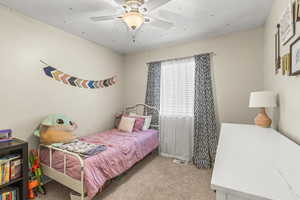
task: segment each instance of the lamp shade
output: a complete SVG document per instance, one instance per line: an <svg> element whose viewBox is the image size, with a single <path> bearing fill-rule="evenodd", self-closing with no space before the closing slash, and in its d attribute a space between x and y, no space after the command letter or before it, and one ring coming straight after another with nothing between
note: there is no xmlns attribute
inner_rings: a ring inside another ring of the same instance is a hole
<svg viewBox="0 0 300 200"><path fill-rule="evenodd" d="M262 108L275 107L277 106L276 99L276 95L274 92L270 91L260 91L258 92L252 92L250 96L250 100L249 105L250 108Z"/></svg>
<svg viewBox="0 0 300 200"><path fill-rule="evenodd" d="M143 15L138 12L129 12L124 14L123 19L128 26L131 30L135 30L139 28L144 22L145 20Z"/></svg>

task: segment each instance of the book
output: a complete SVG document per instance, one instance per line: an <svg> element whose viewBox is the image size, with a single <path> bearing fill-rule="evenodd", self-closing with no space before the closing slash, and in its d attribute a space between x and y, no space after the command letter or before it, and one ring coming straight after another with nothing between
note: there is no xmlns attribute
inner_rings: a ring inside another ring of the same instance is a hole
<svg viewBox="0 0 300 200"><path fill-rule="evenodd" d="M10 164L11 163L7 162L3 164L4 172L3 176L3 180L2 184L5 184L9 182L9 178Z"/></svg>
<svg viewBox="0 0 300 200"><path fill-rule="evenodd" d="M22 160L19 158L15 159L10 161L10 180L13 180L21 177L21 176Z"/></svg>
<svg viewBox="0 0 300 200"><path fill-rule="evenodd" d="M5 139L0 139L0 143L6 142L10 142L14 139L12 138L7 138Z"/></svg>
<svg viewBox="0 0 300 200"><path fill-rule="evenodd" d="M0 184L4 184L5 174L5 165L4 164L6 163L2 163L1 166L1 170L0 174L1 172L1 177Z"/></svg>
<svg viewBox="0 0 300 200"><path fill-rule="evenodd" d="M13 193L13 200L17 200L17 191L16 189Z"/></svg>

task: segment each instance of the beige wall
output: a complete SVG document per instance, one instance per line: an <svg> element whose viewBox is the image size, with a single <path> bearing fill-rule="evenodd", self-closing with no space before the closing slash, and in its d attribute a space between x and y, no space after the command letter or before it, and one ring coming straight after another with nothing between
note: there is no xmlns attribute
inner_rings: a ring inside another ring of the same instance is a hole
<svg viewBox="0 0 300 200"><path fill-rule="evenodd" d="M215 83L217 96L217 103L219 118L223 122L252 123L257 111L248 108L249 96L250 92L263 89L263 28L256 29L243 32L234 33L220 37L197 41L180 45L169 47L128 55L125 58L125 99L127 105L144 102L145 94L147 71L146 62L155 61L180 57L189 56L202 53L213 52L217 54L213 59L213 71L215 79Z"/></svg>
<svg viewBox="0 0 300 200"><path fill-rule="evenodd" d="M300 143L300 139L299 126L300 119L299 115L300 111L300 76L296 77L292 77L282 76L281 74L275 75L274 72L275 58L274 51L275 47L274 40L274 36L276 29L276 25L279 21L279 19L285 7L287 7L289 0L274 0L272 9L265 26L265 39L264 46L265 44L264 77L264 84L266 89L272 90L278 93L280 106L273 112L271 111L275 120L275 126L279 128L280 131ZM281 55L288 53L290 43L300 36L300 28L298 23L297 30L297 34L288 44L281 48Z"/></svg>
<svg viewBox="0 0 300 200"><path fill-rule="evenodd" d="M14 136L27 140L32 144L34 143L33 130L41 120L45 116L52 113L63 113L69 116L79 124L78 134L83 135L92 133L106 129L112 126L113 114L119 111L123 106L122 96L123 74L122 68L123 56L90 42L29 18L0 6L0 23L1 27L0 36L0 108L0 129L8 128L12 128ZM95 80L106 78L113 75L118 75L119 79L119 83L111 88L90 90L72 87L52 80L44 75L42 71L43 65L38 61L42 59L65 72L78 77Z"/></svg>

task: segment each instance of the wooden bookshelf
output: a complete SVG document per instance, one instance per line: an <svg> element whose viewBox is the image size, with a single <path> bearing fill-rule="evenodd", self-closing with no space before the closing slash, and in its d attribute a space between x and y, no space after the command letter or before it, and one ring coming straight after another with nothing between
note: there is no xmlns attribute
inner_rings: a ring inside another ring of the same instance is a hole
<svg viewBox="0 0 300 200"><path fill-rule="evenodd" d="M22 162L22 168L21 177L13 180L5 184L0 185L0 189L4 189L8 187L18 188L19 193L18 198L18 200L26 200L27 198L27 194L28 174L28 143L19 139L14 138L13 141L0 143L0 157L1 157L12 154L18 154L21 156Z"/></svg>

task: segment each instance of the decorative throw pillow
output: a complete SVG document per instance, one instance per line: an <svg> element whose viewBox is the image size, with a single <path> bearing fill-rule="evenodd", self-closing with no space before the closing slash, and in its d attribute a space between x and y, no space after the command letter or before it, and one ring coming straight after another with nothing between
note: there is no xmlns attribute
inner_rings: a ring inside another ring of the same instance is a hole
<svg viewBox="0 0 300 200"><path fill-rule="evenodd" d="M133 130L135 132L137 132L143 130L143 126L144 126L145 119L140 117L135 117L135 124Z"/></svg>
<svg viewBox="0 0 300 200"><path fill-rule="evenodd" d="M135 118L125 117L123 116L121 119L120 124L119 122L118 129L121 131L128 132L132 132L135 122Z"/></svg>
<svg viewBox="0 0 300 200"><path fill-rule="evenodd" d="M144 131L149 129L150 128L152 116L148 116L138 115L135 113L130 113L129 116L132 117L138 117L143 118L145 119L143 128L141 129Z"/></svg>
<svg viewBox="0 0 300 200"><path fill-rule="evenodd" d="M141 117L136 117L130 116L126 114L122 114L117 117L119 117L119 121L115 121L116 124L117 122L116 126L117 128L119 124L121 120L121 119L123 116L126 117L133 118L135 119L135 123L133 129L134 132L137 132L143 130L144 123L145 119Z"/></svg>

